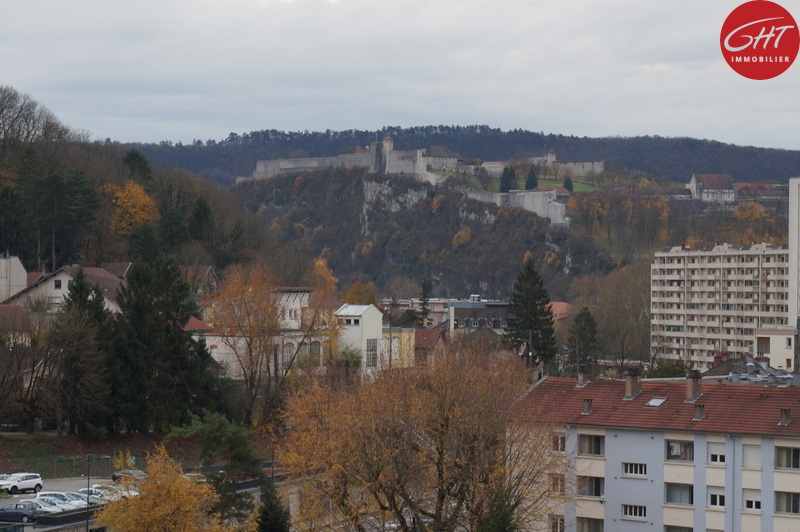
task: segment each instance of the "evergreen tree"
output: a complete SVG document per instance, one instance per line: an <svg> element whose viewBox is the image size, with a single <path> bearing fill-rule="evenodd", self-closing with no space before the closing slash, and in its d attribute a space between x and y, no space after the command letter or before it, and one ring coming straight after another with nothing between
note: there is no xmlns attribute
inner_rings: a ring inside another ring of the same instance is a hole
<svg viewBox="0 0 800 532"><path fill-rule="evenodd" d="M430 284L427 278L423 278L421 283L420 306L419 315L418 317L420 326L425 327L428 325L428 320L430 312L429 304L430 298Z"/></svg>
<svg viewBox="0 0 800 532"><path fill-rule="evenodd" d="M598 328L594 316L588 307L583 307L576 316L569 330L569 335L567 341L568 354L565 366L570 374L577 375L581 365L590 363L592 360L598 348Z"/></svg>
<svg viewBox="0 0 800 532"><path fill-rule="evenodd" d="M289 512L280 499L272 479L267 478L261 492L261 506L259 510L258 523L258 532L290 532L291 528L290 516Z"/></svg>
<svg viewBox="0 0 800 532"><path fill-rule="evenodd" d="M567 176L566 176L564 180L563 187L569 191L571 193L573 192L574 188L574 186L571 177Z"/></svg>
<svg viewBox="0 0 800 532"><path fill-rule="evenodd" d="M536 189L539 185L538 167L536 165L532 165L529 170L526 178L525 189L530 190Z"/></svg>
<svg viewBox="0 0 800 532"><path fill-rule="evenodd" d="M127 285L121 289L118 299L121 311L114 323L113 339L115 356L112 378L112 405L117 423L117 430L124 429L136 431L148 430L151 426L165 431L170 424L180 424L187 421L191 412L200 412L204 406L213 405L216 400L216 386L210 370L212 360L203 342L196 342L184 327L197 308L188 283L182 274L175 259L162 255L152 263L134 262L129 271Z"/></svg>
<svg viewBox="0 0 800 532"><path fill-rule="evenodd" d="M505 167L500 177L499 190L502 193L509 192L512 188L512 187L516 188L517 184L516 175L514 171L511 167Z"/></svg>
<svg viewBox="0 0 800 532"><path fill-rule="evenodd" d="M526 360L526 364L530 367L539 363L548 363L554 358L556 351L554 320L550 308L550 299L541 277L534 267L532 259L528 258L525 262L513 287L507 313L506 337L510 344L522 353Z"/></svg>
<svg viewBox="0 0 800 532"><path fill-rule="evenodd" d="M488 510L481 520L477 528L477 532L516 532L518 528L514 521L514 512L506 497L502 493L498 493L492 500Z"/></svg>

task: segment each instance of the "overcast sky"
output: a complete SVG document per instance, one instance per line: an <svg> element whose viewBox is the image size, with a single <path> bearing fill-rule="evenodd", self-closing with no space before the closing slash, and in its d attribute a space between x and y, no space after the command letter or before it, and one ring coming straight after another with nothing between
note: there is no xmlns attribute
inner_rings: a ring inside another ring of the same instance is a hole
<svg viewBox="0 0 800 532"><path fill-rule="evenodd" d="M794 149L800 148L800 61L776 79L755 82L739 76L724 63L718 42L724 18L742 1L696 0L392 0L139 0L132 2L89 0L0 0L0 83L31 95L71 128L87 130L93 138L144 142L222 139L230 134L266 129L305 130L377 129L386 125L481 125L584 136L635 135L689 136L739 144ZM800 0L779 2L799 19Z"/></svg>

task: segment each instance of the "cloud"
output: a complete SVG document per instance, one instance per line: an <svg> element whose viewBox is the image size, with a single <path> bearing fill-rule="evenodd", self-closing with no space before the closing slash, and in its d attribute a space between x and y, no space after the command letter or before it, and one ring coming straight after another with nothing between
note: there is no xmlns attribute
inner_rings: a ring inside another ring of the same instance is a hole
<svg viewBox="0 0 800 532"><path fill-rule="evenodd" d="M723 62L719 48L719 28L733 6L726 2L675 2L518 0L478 1L270 0L145 1L124 4L85 0L67 3L48 0L9 4L0 23L0 52L3 58L4 82L32 95L72 127L88 129L98 138L132 141L219 139L230 133L275 128L285 130L375 128L390 124L484 124L580 135L637 135L694 136L755 145L795 147L797 66L773 81L753 82L739 77Z"/></svg>

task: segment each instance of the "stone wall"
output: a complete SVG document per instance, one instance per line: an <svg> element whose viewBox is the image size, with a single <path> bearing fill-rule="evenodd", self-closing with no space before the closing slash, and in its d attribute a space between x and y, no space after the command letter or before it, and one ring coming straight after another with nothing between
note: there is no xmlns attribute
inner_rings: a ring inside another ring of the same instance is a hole
<svg viewBox="0 0 800 532"><path fill-rule="evenodd" d="M470 199L488 203L493 203L500 207L517 207L536 214L541 217L549 218L551 225L569 226L569 220L566 214L566 204L556 201L557 194L554 190L542 191L513 190L508 193L498 193L469 188L464 191Z"/></svg>

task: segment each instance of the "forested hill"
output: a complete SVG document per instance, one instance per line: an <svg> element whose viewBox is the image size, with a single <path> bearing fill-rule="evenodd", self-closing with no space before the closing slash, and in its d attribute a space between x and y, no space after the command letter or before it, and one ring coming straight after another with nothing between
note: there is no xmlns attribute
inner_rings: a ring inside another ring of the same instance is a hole
<svg viewBox="0 0 800 532"><path fill-rule="evenodd" d="M243 183L232 189L261 220L276 241L291 243L308 256L324 256L345 288L358 280L375 283L380 293L401 297L418 296L420 282L425 277L431 279L436 296L462 297L466 294L478 293L491 298L507 298L527 251L541 271L554 298L566 298L570 279L580 275L608 271L613 266L607 255L591 240L571 231L551 231L547 220L520 209L507 209L470 200L456 190L444 189L434 191L430 185L407 179L372 175L361 169L338 169Z"/></svg>
<svg viewBox="0 0 800 532"><path fill-rule="evenodd" d="M668 138L656 136L592 138L539 133L523 130L505 131L487 126L422 126L410 128L385 127L379 131L355 130L315 132L290 132L263 130L239 135L232 132L225 140L196 141L188 145L168 143L130 145L146 153L153 164L182 168L224 183L230 183L236 176L252 176L257 160L306 156L327 156L350 152L389 135L395 140L395 149L421 149L433 145L445 146L467 158L478 158L484 160L505 160L544 154L544 149L555 152L559 160L605 160L612 171L637 171L679 182L687 182L693 173L729 173L740 182L786 182L789 177L800 175L800 151L737 146L714 141L689 138Z"/></svg>

